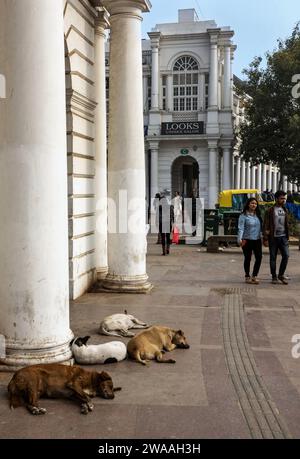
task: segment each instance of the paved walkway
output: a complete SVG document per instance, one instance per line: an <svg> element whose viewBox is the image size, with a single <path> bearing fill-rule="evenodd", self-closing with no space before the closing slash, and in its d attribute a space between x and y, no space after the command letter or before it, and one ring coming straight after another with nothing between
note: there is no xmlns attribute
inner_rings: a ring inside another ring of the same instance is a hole
<svg viewBox="0 0 300 459"><path fill-rule="evenodd" d="M159 438L300 438L300 360L292 357L292 336L300 333L300 277L299 250L292 246L288 272L291 278L289 286L270 284L267 252L264 257L260 275L262 281L259 286L250 286L243 283L242 255L239 249L228 249L218 254L208 254L197 246L172 246L171 256L161 257L159 248L152 237L148 246L148 273L155 286L150 295L102 294L87 294L71 304L71 324L75 335L91 334L93 343L108 342L113 338L97 335L97 329L102 318L113 313L126 311L151 324L160 324L183 329L191 346L189 350L174 350L171 355L177 360L175 365L152 363L147 368L130 360L106 366L116 385L123 388L113 400L95 399L95 411L87 416L80 415L78 406L66 400L44 400L43 405L49 410L46 416L33 417L22 408L10 412L7 404L6 385L12 375L0 373L0 438L116 438L120 439Z"/></svg>

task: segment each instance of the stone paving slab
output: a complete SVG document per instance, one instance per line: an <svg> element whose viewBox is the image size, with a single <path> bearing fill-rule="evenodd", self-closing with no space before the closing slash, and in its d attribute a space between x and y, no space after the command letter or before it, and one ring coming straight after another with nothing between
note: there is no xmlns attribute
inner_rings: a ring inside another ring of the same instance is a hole
<svg viewBox="0 0 300 459"><path fill-rule="evenodd" d="M235 386L225 357L224 344L231 335L231 322L222 330L222 315L225 295L234 294L241 289L243 307L240 311L244 318L244 328L255 364L258 377L262 379L270 395L274 409L284 420L292 436L300 439L300 359L293 359L291 355L291 338L293 334L300 334L300 277L299 252L296 247L292 247L288 271L291 281L289 286L273 286L270 282L268 255L265 249L261 273L262 284L249 288L243 282L243 258L240 249L230 249L218 254L208 254L197 246L173 246L169 257L160 256L160 247L150 238L148 246L148 273L155 287L149 295L115 294L87 294L71 303L71 326L76 335L91 334L91 343L99 343L117 339L127 343L128 339L98 335L98 327L103 317L126 310L149 324L157 323L183 329L191 345L190 350L174 350L171 355L178 361L174 365L151 362L148 368L129 360L104 367L112 376L115 384L123 387L113 400L94 399L95 411L87 416L79 415L79 407L69 400L43 400L41 404L49 410L46 416L33 417L23 407L10 412L7 401L7 384L11 377L10 373L0 373L0 438L129 438L252 438L256 427L250 423L246 413L264 409L266 415L260 419L263 436L267 436L274 418L268 420L269 405L264 405L263 398L248 362L242 364L248 353L233 340L231 349L242 357L236 368L249 378L244 387L250 389L256 386L256 394L247 399ZM238 326L234 335L238 341L244 337ZM280 428L274 424L273 429L280 438ZM103 370L103 365L89 368ZM244 412L240 409L242 400L244 404Z"/></svg>

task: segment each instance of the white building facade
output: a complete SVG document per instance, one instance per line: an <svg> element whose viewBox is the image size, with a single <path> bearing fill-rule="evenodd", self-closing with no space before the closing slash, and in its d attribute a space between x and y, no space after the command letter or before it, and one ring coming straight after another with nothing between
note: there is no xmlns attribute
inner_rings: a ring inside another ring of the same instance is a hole
<svg viewBox="0 0 300 459"><path fill-rule="evenodd" d="M233 150L234 136L234 126L238 127L243 115L240 98L235 94L232 67L236 47L232 40L235 33L228 27L218 27L215 21L199 21L194 9L178 11L178 23L156 25L149 34L149 40L143 40L143 62L145 141L147 196L148 203L155 197L156 193L169 189L173 198L176 190L185 197L197 196L204 199L205 208L215 208L220 190L246 188L275 189L278 183L277 170L270 165L252 167L239 159L238 146Z"/></svg>

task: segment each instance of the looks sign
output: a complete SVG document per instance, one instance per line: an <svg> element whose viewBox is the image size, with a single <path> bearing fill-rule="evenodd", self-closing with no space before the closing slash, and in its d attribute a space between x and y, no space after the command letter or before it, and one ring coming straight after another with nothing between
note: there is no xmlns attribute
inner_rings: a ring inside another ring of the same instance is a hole
<svg viewBox="0 0 300 459"><path fill-rule="evenodd" d="M161 135L182 135L203 134L204 132L204 123L202 122L170 122L168 123L162 123L161 128Z"/></svg>

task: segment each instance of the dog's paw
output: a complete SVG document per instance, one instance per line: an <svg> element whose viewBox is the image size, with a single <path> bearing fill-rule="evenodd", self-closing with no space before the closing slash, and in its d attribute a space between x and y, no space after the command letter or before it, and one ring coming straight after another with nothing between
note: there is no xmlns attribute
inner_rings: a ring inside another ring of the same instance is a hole
<svg viewBox="0 0 300 459"><path fill-rule="evenodd" d="M89 411L93 411L94 407L95 406L91 403L87 403L87 406Z"/></svg>
<svg viewBox="0 0 300 459"><path fill-rule="evenodd" d="M46 409L44 408L34 407L31 409L31 413L34 415L41 415L46 414Z"/></svg>
<svg viewBox="0 0 300 459"><path fill-rule="evenodd" d="M88 405L86 404L82 404L81 407L81 414L87 415L89 411Z"/></svg>

